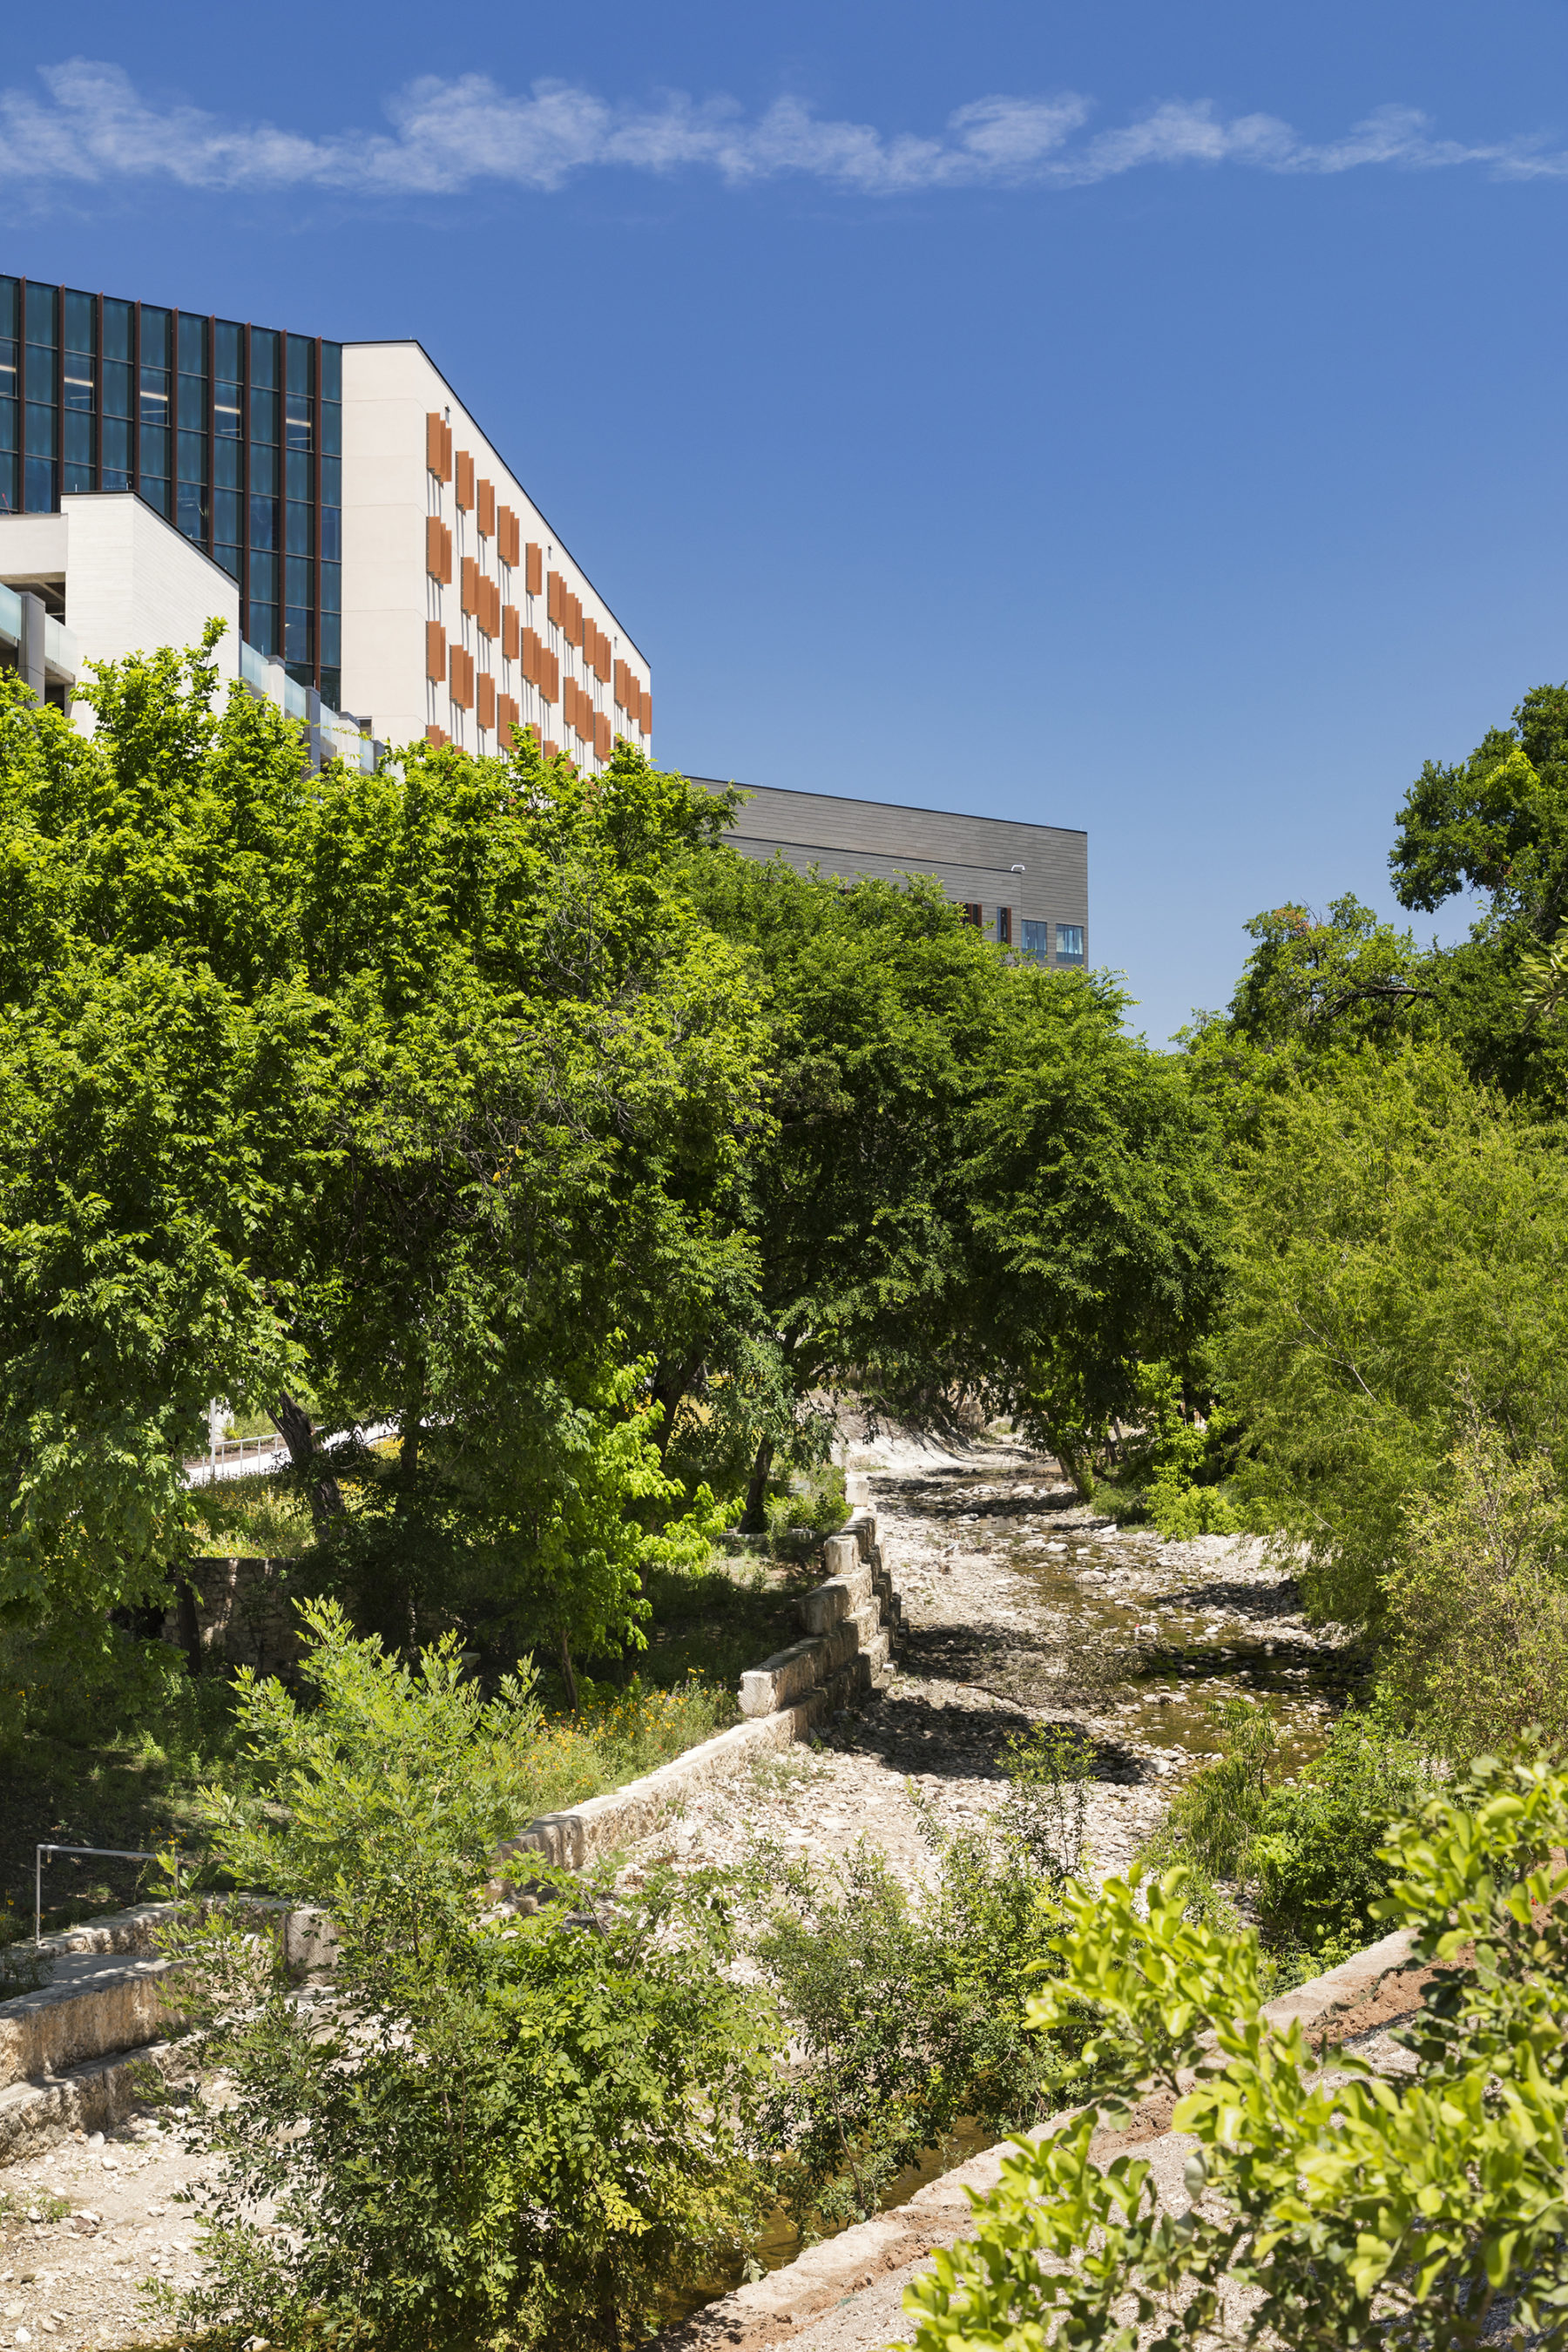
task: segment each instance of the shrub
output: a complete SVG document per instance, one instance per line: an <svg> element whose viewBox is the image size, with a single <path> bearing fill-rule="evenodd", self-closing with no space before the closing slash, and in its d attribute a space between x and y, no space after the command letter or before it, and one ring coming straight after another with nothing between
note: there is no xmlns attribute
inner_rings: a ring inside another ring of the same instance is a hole
<svg viewBox="0 0 1568 2352"><path fill-rule="evenodd" d="M922 1826L937 1862L935 1886L912 1897L879 1853L862 1844L836 1873L766 1853L754 1871L751 1893L758 1917L747 1946L779 1993L795 2063L768 2105L770 2134L782 2151L784 2201L800 2229L864 2220L879 2210L892 2178L945 2140L962 2117L978 2121L991 2134L1038 2121L1058 2105L1068 2057L1081 2038L1068 2021L1050 2037L1025 2032L1027 1972L1045 1957L1062 1916L1053 1895L1081 1860L1087 1748L1072 1733L1052 1726L1012 1742L1004 1760L1012 1787L989 1828L948 1835L922 1806Z"/></svg>
<svg viewBox="0 0 1568 2352"><path fill-rule="evenodd" d="M1156 1868L1174 1860L1190 1866L1189 1895L1201 1915L1215 1925L1227 1916L1215 1882L1227 1882L1257 1917L1265 1950L1296 1977L1333 1962L1369 1939L1374 1907L1387 1889L1390 1865L1379 1853L1388 1825L1420 1806L1432 1792L1433 1777L1420 1748L1372 1716L1349 1712L1337 1719L1321 1751L1294 1777L1279 1773L1277 1725L1264 1708L1235 1699L1221 1706L1221 1754L1216 1761L1197 1770L1175 1794L1165 1823L1145 1850L1145 1863Z"/></svg>
<svg viewBox="0 0 1568 2352"><path fill-rule="evenodd" d="M1459 1762L1481 1749L1520 1738L1531 1726L1556 1739L1568 1736L1568 1589L1564 1588L1561 1500L1549 1462L1538 1454L1520 1463L1503 1433L1466 1399L1466 1424L1449 1457L1447 1487L1436 1497L1418 1497L1407 1509L1405 1541L1384 1579L1386 1642L1381 1674L1382 1685L1438 1751Z"/></svg>
<svg viewBox="0 0 1568 2352"><path fill-rule="evenodd" d="M1184 2212L1163 2210L1147 2162L1122 2154L1102 2168L1089 2154L1097 2132L1125 2120L1125 2106L1101 2100L1040 2145L1020 2142L994 2194L977 2203L973 2232L905 2291L918 2352L956 2352L973 2344L1144 2346L1152 2352L1211 2339L1325 2351L1448 2352L1494 2340L1507 2305L1507 2341L1561 2347L1568 2334L1568 2244L1561 2222L1568 2059L1560 2015L1568 1964L1568 1776L1539 1761L1509 1771L1485 1758L1464 1786L1391 1833L1385 1856L1394 1876L1382 1916L1415 1930L1414 1958L1439 1966L1435 1990L1407 2040L1415 2071L1380 2078L1342 2053L1326 2074L1295 2021L1283 2032L1263 2020L1261 1958L1255 1937L1194 1922L1181 1870L1143 1891L1136 1881L1067 1891L1058 1979L1030 2001L1030 2024L1050 2033L1092 2001L1104 2027L1081 2061L1118 2074L1122 2090L1158 2084L1176 2098L1172 2127L1194 2135Z"/></svg>
<svg viewBox="0 0 1568 2352"><path fill-rule="evenodd" d="M210 2280L177 2306L182 2328L240 2326L292 2347L323 2326L379 2352L509 2352L550 2339L615 2345L664 2310L670 2289L710 2271L750 2231L758 2214L757 2120L777 2047L770 2003L733 1978L731 1931L713 1882L658 1876L637 1898L545 1900L531 1917L487 1916L483 1891L496 1837L537 1801L551 1736L521 1679L489 1701L463 1681L455 1642L439 1643L409 1668L350 1635L340 1612L327 1603L309 1611L310 1712L276 1687L241 1679L238 1705L253 1767L249 1788L207 1801L216 1864L242 1884L329 1906L339 1945L330 1992L300 1994L247 1906L187 1909L164 1948L185 1964L216 2031L212 2052L235 2095L197 2109L190 2130L216 2165L216 2208L204 2243ZM252 2219L258 2199L272 2200L276 2228L260 2231ZM569 1883L542 1871L546 1896Z"/></svg>

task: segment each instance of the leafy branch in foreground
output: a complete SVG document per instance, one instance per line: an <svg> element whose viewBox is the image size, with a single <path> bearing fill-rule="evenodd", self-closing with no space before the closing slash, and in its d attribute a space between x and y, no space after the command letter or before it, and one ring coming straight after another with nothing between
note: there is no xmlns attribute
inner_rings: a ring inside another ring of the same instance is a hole
<svg viewBox="0 0 1568 2352"><path fill-rule="evenodd" d="M1102 2169L1089 2157L1095 2133L1124 2117L1125 2106L1103 2100L1037 2146L1021 2140L993 2195L976 2201L975 2231L905 2293L919 2352L1007 2342L1170 2352L1208 2329L1228 2342L1289 2345L1294 2352L1447 2352L1498 2340L1552 2349L1568 2344L1568 2244L1563 2231L1568 1973L1567 1776L1542 1760L1506 1769L1481 1758L1466 1783L1391 1832L1387 1850L1398 1871L1382 1914L1415 1932L1413 1959L1437 1964L1436 1985L1407 2040L1415 2071L1384 2078L1340 2051L1325 2068L1294 2022L1283 2032L1265 2018L1257 1939L1192 1920L1183 1870L1148 1887L1146 1912L1137 1881L1068 1891L1059 1978L1029 2002L1030 2023L1047 2032L1089 2000L1104 2022L1080 2062L1179 2095L1172 2127L1194 2136L1184 2211L1163 2203L1147 2161L1120 2155Z"/></svg>

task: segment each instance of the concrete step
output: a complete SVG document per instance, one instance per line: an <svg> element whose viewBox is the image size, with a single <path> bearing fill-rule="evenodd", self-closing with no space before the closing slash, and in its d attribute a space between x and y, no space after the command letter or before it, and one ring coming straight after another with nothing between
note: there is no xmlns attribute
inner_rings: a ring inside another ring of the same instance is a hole
<svg viewBox="0 0 1568 2352"><path fill-rule="evenodd" d="M53 1953L50 1979L43 1987L0 2002L0 2088L62 2073L89 2060L134 2049L163 2036L183 2021L177 2000L171 1998L172 1964L149 1951L83 1951L68 1949Z"/></svg>

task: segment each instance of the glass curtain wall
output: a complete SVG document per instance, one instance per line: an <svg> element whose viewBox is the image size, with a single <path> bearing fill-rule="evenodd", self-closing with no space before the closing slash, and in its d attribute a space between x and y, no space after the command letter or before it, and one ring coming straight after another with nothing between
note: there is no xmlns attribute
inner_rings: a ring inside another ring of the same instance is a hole
<svg viewBox="0 0 1568 2352"><path fill-rule="evenodd" d="M240 590L242 634L262 653L281 655L290 676L341 708L342 346L316 339L0 275L0 514L55 510L62 493L133 490L231 575Z"/></svg>

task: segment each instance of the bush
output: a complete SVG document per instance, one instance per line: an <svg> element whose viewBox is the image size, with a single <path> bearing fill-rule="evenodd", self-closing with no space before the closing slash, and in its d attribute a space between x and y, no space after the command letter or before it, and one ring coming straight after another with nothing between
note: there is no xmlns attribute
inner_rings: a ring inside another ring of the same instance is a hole
<svg viewBox="0 0 1568 2352"><path fill-rule="evenodd" d="M747 1947L779 1993L795 2065L768 2103L769 2134L783 2153L783 2200L801 2230L863 2220L879 2210L889 2181L970 2118L994 2135L1039 2121L1059 2105L1068 2058L1082 2037L1068 2021L1050 2037L1026 2032L1026 1987L1063 1917L1054 1894L1080 1863L1089 1752L1076 1736L1053 1726L1011 1742L1005 1762L1012 1785L990 1828L946 1835L925 1808L921 1824L937 1860L936 1885L925 1896L911 1896L879 1853L863 1844L833 1874L768 1853L754 1870L751 1892L758 1916Z"/></svg>
<svg viewBox="0 0 1568 2352"><path fill-rule="evenodd" d="M198 2107L190 2130L217 2164L216 2206L204 2244L210 2281L177 2306L181 2327L240 2326L292 2347L323 2326L379 2352L509 2352L549 2339L614 2345L666 2309L669 2290L713 2269L755 2225L757 2122L777 2049L770 2003L733 1979L731 1934L713 1882L657 1877L636 1900L544 1900L533 1916L486 1916L483 1890L496 1838L538 1801L542 1723L521 1679L488 1701L463 1681L455 1643L439 1643L409 1669L353 1637L330 1603L308 1612L312 1639L303 1672L318 1700L310 1713L277 1687L241 1679L237 1703L254 1768L248 1789L208 1798L216 1863L242 1885L328 1906L339 1941L331 1990L312 1999L296 1990L248 1907L187 1908L165 1948L187 1965L217 2031L211 2055L232 2084L233 2102ZM260 2231L252 2217L260 2199L273 2200L275 2228ZM563 1894L569 1882L544 1871L541 1890Z"/></svg>
<svg viewBox="0 0 1568 2352"><path fill-rule="evenodd" d="M1406 1512L1406 1538L1385 1580L1387 1640L1380 1675L1384 1689L1439 1752L1457 1761L1520 1738L1531 1726L1556 1740L1568 1737L1568 1589L1564 1588L1561 1498L1549 1462L1537 1455L1520 1463L1501 1430L1485 1420L1468 1398L1466 1425L1449 1458L1449 1480L1440 1496L1417 1498Z"/></svg>
<svg viewBox="0 0 1568 2352"><path fill-rule="evenodd" d="M1030 2001L1031 2026L1050 2034L1092 2001L1103 2026L1081 2063L1118 2074L1121 2090L1158 2085L1176 2098L1172 2128L1195 2137L1183 2214L1162 2210L1147 2162L1123 2154L1101 2168L1089 2153L1097 2133L1127 2118L1121 2103L1100 2101L1042 2144L1020 2143L994 2194L977 2203L974 2231L905 2292L918 2352L957 2352L969 2344L1143 2345L1156 2352L1215 2337L1305 2352L1453 2352L1495 2339L1507 2305L1508 2341L1561 2347L1568 2331L1568 2242L1562 2230L1562 2158L1568 2109L1568 2052L1559 2021L1568 1963L1568 1776L1539 1761L1509 1771L1486 1758L1461 1790L1392 1832L1384 1857L1394 1875L1383 1918L1415 1929L1414 1959L1438 1964L1437 1984L1408 2041L1415 2072L1377 2079L1342 2053L1326 2074L1295 2021L1283 2033L1264 2021L1261 1957L1255 1937L1194 1922L1181 1870L1144 1890L1134 1882L1067 1890L1058 1979Z"/></svg>
<svg viewBox="0 0 1568 2352"><path fill-rule="evenodd" d="M1189 1896L1213 1925L1226 1916L1215 1882L1227 1882L1257 1917L1265 1950L1292 1977L1314 1973L1369 1941L1375 1907L1387 1890L1390 1866L1379 1853L1389 1825L1421 1805L1433 1791L1432 1773L1419 1747L1371 1716L1351 1713L1338 1717L1321 1753L1292 1778L1279 1774L1277 1726L1266 1710L1237 1699L1221 1706L1221 1757L1194 1773L1173 1797L1166 1822L1145 1851L1145 1863L1154 1868L1176 1860L1190 1866Z"/></svg>

